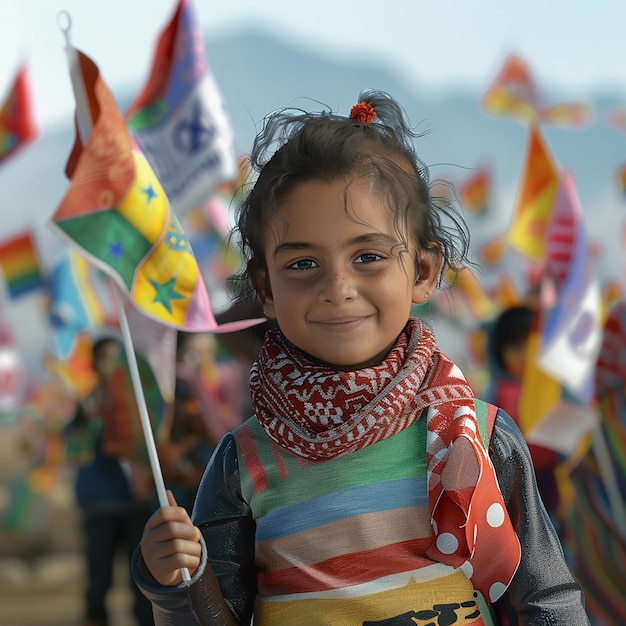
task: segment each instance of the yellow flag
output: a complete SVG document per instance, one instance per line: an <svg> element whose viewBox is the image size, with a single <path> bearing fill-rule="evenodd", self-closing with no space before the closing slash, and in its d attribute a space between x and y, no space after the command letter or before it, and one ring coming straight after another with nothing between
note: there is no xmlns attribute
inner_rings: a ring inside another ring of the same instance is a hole
<svg viewBox="0 0 626 626"><path fill-rule="evenodd" d="M529 257L538 261L543 261L545 257L545 243L547 228L554 205L559 183L559 173L551 155L548 150L537 126L531 126L530 134L524 173L516 208L508 233L508 240L510 245Z"/></svg>
<svg viewBox="0 0 626 626"><path fill-rule="evenodd" d="M561 386L556 380L544 372L537 366L540 343L540 336L538 330L533 330L530 335L527 346L527 354L520 398L519 413L520 429L526 437L558 403L561 396Z"/></svg>

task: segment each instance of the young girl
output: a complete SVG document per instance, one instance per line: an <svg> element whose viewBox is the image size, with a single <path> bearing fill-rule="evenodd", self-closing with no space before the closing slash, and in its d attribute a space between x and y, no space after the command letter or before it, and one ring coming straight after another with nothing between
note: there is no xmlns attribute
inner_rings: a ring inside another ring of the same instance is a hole
<svg viewBox="0 0 626 626"><path fill-rule="evenodd" d="M247 264L243 276L279 329L269 331L250 378L254 416L222 439L202 479L191 521L182 507L161 507L149 521L132 567L135 580L153 603L156 624L285 625L487 625L494 623L489 606L504 594L520 624L587 625L581 592L565 563L559 543L539 497L528 452L520 432L505 413L475 399L460 370L438 350L431 328L411 315L412 305L427 302L447 268L462 269L470 242L460 215L429 198L427 172L411 147L414 138L401 107L385 93L366 92L348 116L282 111L270 116L252 149L251 162L259 176L239 211L238 230ZM180 568L188 568L192 580L182 580Z"/></svg>

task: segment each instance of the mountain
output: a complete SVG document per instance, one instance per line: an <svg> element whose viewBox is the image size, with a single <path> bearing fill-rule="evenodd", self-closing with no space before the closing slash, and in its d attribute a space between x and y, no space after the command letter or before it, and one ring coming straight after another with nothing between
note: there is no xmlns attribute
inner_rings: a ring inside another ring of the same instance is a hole
<svg viewBox="0 0 626 626"><path fill-rule="evenodd" d="M209 62L227 103L240 152L247 152L267 112L286 106L320 109L321 103L346 114L362 88L371 87L387 91L401 103L422 136L418 141L418 153L430 169L432 177L443 177L458 185L477 167L488 165L493 169L493 212L482 218L467 217L476 246L506 228L514 206L526 148L526 127L514 122L485 115L479 105L482 93L461 92L442 94L430 94L420 83L419 77L402 75L372 59L339 61L321 53L304 49L255 31L243 30L222 38L207 38L206 45ZM614 94L581 94L594 111L594 122L581 131L546 127L543 133L559 165L573 172L592 238L601 243L600 274L604 279L622 277L621 256L624 201L615 179L615 172L626 160L626 143L624 137L606 123L608 112L623 104ZM51 262L62 246L46 225L67 187L63 170L73 139L72 121L69 116L66 124L46 129L40 139L0 168L0 191L3 206L1 236L8 236L21 228L34 227L44 265ZM127 106L145 81L144 75L114 91L122 109ZM563 102L559 95L548 90L545 97L551 103Z"/></svg>

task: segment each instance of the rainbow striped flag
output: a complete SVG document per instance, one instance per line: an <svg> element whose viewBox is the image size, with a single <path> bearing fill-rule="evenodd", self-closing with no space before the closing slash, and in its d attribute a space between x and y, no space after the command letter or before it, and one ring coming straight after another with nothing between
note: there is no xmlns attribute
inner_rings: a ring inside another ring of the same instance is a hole
<svg viewBox="0 0 626 626"><path fill-rule="evenodd" d="M31 231L26 231L0 242L0 267L4 276L10 297L16 298L34 290L43 287L43 282L40 267L40 263L34 236Z"/></svg>
<svg viewBox="0 0 626 626"><path fill-rule="evenodd" d="M155 171L173 207L181 214L204 200L215 191L221 182L235 179L237 175L237 161L232 128L221 93L207 62L202 35L191 0L179 0L174 15L159 37L151 72L146 84L126 113L129 127L137 143Z"/></svg>
<svg viewBox="0 0 626 626"><path fill-rule="evenodd" d="M26 65L21 65L18 69L14 80L9 89L8 94L0 104L0 164L38 136L39 130L34 118L33 101Z"/></svg>
<svg viewBox="0 0 626 626"><path fill-rule="evenodd" d="M98 68L88 56L76 51L94 128L83 146L78 137L66 168L72 183L52 218L52 225L61 236L73 245L97 267L108 274L144 315L172 327L188 331L229 332L258 324L261 320L246 320L218 325L212 312L207 290L192 249L160 183L146 158L136 145L110 91L100 76Z"/></svg>

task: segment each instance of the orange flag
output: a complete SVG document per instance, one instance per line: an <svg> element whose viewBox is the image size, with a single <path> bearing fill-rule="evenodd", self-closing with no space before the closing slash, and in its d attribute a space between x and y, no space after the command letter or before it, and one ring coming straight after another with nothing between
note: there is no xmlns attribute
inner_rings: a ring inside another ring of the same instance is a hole
<svg viewBox="0 0 626 626"><path fill-rule="evenodd" d="M549 106L545 106L529 69L526 63L519 56L511 55L505 61L504 65L484 95L482 102L484 110L489 114L509 117L521 122L533 124L543 122L572 127L579 127L588 123L591 116L589 107L585 104L575 103L563 103Z"/></svg>
<svg viewBox="0 0 626 626"><path fill-rule="evenodd" d="M465 269L454 277L452 273L448 273L445 278L449 283L455 292L461 292L471 312L477 319L484 320L488 319L495 314L494 304L486 293L478 280L469 269Z"/></svg>
<svg viewBox="0 0 626 626"><path fill-rule="evenodd" d="M100 75L98 67L86 54L76 52L94 127L84 145L78 140L65 167L72 183L53 215L51 224L61 236L99 269L109 276L142 314L172 328L194 332L231 332L258 324L261 320L245 320L218 325L215 319L204 280L192 249L166 194L146 158L136 145L127 128L113 95Z"/></svg>
<svg viewBox="0 0 626 626"><path fill-rule="evenodd" d="M541 261L545 258L545 241L548 225L552 212L559 184L559 173L551 155L536 125L530 127L530 134L523 177L515 211L508 233L508 240L510 245L534 260Z"/></svg>
<svg viewBox="0 0 626 626"><path fill-rule="evenodd" d="M494 115L504 115L522 121L531 123L537 121L539 106L539 98L537 89L528 67L521 58L513 55L506 59L504 64L497 76L484 95L482 102L483 107L487 113Z"/></svg>
<svg viewBox="0 0 626 626"><path fill-rule="evenodd" d="M483 168L472 174L461 186L459 190L459 198L462 206L470 213L479 215L483 215L488 211L491 189L491 172L488 168Z"/></svg>
<svg viewBox="0 0 626 626"><path fill-rule="evenodd" d="M477 253L480 260L485 264L489 266L494 266L499 264L504 257L508 247L506 233L499 233L493 237L479 248Z"/></svg>
<svg viewBox="0 0 626 626"><path fill-rule="evenodd" d="M499 278L494 293L493 299L498 310L505 310L511 307L519 305L522 301L522 298L511 276L507 273L503 273Z"/></svg>

